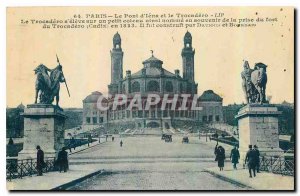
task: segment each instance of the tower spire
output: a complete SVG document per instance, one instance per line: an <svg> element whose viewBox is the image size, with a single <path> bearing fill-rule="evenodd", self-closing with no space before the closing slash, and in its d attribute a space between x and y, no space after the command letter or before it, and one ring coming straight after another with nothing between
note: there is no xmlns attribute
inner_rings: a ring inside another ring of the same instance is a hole
<svg viewBox="0 0 300 196"><path fill-rule="evenodd" d="M119 33L117 31L116 33L113 37L113 47L111 51L110 50L111 56L111 83L109 86L109 93L113 95L117 93L118 93L120 86L119 87L120 82L123 78L123 53L121 45L121 37Z"/></svg>
<svg viewBox="0 0 300 196"><path fill-rule="evenodd" d="M184 40L184 46L181 53L183 65L183 79L186 79L191 81L194 82L194 57L195 51L192 47L192 36L190 32L188 31L187 31L184 36L183 42Z"/></svg>

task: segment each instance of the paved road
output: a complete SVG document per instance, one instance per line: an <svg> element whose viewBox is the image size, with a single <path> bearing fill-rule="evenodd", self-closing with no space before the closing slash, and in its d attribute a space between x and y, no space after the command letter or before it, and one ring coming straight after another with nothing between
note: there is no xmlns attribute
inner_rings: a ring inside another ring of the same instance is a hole
<svg viewBox="0 0 300 196"><path fill-rule="evenodd" d="M216 142L205 142L205 137L200 140L197 138L190 138L191 142L188 144L181 144L181 137L174 137L173 143L166 143L158 137L132 137L128 138L122 138L124 144L122 148L119 145L120 138L116 138L114 142L108 142L102 145L74 154L70 158L70 164L78 166L90 164L90 167L95 167L100 169L104 169L110 173L106 175L101 175L95 176L71 188L71 190L243 190L244 188L217 178L203 171L204 168L215 167L213 151ZM225 149L229 152L229 148L225 145Z"/></svg>
<svg viewBox="0 0 300 196"><path fill-rule="evenodd" d="M197 137L190 137L190 144L181 144L182 137L178 136L173 136L173 142L167 143L162 140L157 136L144 136L142 137L133 137L121 138L123 142L123 147L119 146L120 138L115 138L114 142L109 141L101 145L72 155L72 160L79 159L95 159L99 158L103 159L126 158L149 158L153 157L158 158L158 157L167 158L165 157L172 158L170 157L177 158L190 157L199 158L214 158L214 148L216 144L216 141L208 141L207 143L204 137L199 140ZM228 145L223 145L223 146L227 152L227 157L231 149Z"/></svg>

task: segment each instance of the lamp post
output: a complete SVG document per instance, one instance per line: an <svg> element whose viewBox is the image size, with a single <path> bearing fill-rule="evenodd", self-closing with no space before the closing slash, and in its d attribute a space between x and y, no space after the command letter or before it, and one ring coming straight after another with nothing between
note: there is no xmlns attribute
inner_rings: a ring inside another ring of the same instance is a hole
<svg viewBox="0 0 300 196"><path fill-rule="evenodd" d="M160 123L161 130L162 135L163 133L163 123L162 125L163 121L161 116L160 120L161 124Z"/></svg>

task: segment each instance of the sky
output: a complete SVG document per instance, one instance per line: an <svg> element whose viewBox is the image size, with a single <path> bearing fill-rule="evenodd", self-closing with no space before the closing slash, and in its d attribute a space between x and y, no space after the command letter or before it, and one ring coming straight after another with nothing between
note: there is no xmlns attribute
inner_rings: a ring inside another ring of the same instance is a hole
<svg viewBox="0 0 300 196"><path fill-rule="evenodd" d="M7 48L6 93L8 107L14 107L22 102L24 105L33 103L35 94L35 76L33 71L41 62L50 68L56 67L56 54L58 54L71 95L69 98L65 86L61 83L60 102L61 107L82 107L82 100L92 92L97 91L107 93L111 75L110 53L113 35L118 31L122 39L122 48L124 52L123 66L124 76L127 69L135 73L143 67L142 62L151 56L150 50L154 50L154 56L162 60L164 68L174 73L174 69L179 69L182 76L182 66L181 51L183 47L183 37L187 30L192 34L195 51L195 80L198 84L198 94L201 95L206 90L211 89L216 93L223 97L223 105L245 102L241 84L240 74L243 69L243 60L247 60L252 68L255 63L262 62L268 65L267 71L268 79L266 94L272 97L271 103L280 103L285 100L294 103L294 8L282 7L164 7L63 7L30 7L26 8L7 8ZM42 18L69 18L78 13L83 14L95 13L120 14L126 13L131 14L151 13L155 14L170 13L200 13L207 13L225 12L226 17L247 18L251 17L272 18L277 18L278 22L259 23L255 28L141 28L131 29L127 28L105 29L78 29L74 30L68 29L43 29L39 26L19 24L22 19Z"/></svg>

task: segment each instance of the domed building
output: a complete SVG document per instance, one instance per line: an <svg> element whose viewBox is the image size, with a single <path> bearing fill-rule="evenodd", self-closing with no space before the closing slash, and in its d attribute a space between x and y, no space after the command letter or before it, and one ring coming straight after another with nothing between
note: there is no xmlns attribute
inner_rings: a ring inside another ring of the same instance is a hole
<svg viewBox="0 0 300 196"><path fill-rule="evenodd" d="M134 74L128 69L124 78L123 75L123 51L121 45L121 37L119 33L116 33L113 38L113 47L110 52L111 56L111 82L108 86L108 90L112 98L108 99L102 99L105 103L108 109L104 111L97 109L97 100L103 95L99 92L94 92L83 100L84 125L91 127L95 125L103 125L110 132L114 132L131 129L132 130L136 129L159 128L173 132L174 128L181 128L187 125L190 127L196 127L204 121L211 122L206 119L212 119L212 121L222 121L222 106L220 111L214 112L212 117L209 111L214 104L214 111L218 105L222 103L222 98L217 100L218 95L215 94L211 95L211 91L205 91L202 96L196 99L196 105L207 109L207 115L201 111L192 109L193 101L193 96L197 94L198 85L194 80L194 61L195 51L192 46L192 36L190 32L186 32L183 41L183 48L181 52L182 60L182 67L183 73L181 77L180 72L177 68L173 73L163 68L163 61L154 56L153 51L150 57L142 62L142 68ZM145 103L149 94L155 94L162 98L167 95L168 100L178 96L175 108L172 108L172 103L167 103L165 109L161 109L162 101L160 101L155 105L151 106L149 110L145 108ZM128 101L119 106L113 110L113 98L120 94L126 95ZM127 109L130 102L137 94L141 96L142 108L137 108ZM181 110L180 108L184 101L182 96L187 94L192 95L187 100L187 110Z"/></svg>
<svg viewBox="0 0 300 196"><path fill-rule="evenodd" d="M89 95L83 100L83 129L86 130L92 130L99 127L99 125L102 125L107 123L107 111L102 111L98 109L97 104L100 97L102 97L102 103L103 105L107 105L107 99L104 97L103 97L102 93L101 93L97 91L93 92Z"/></svg>
<svg viewBox="0 0 300 196"><path fill-rule="evenodd" d="M204 91L203 93L198 99L199 106L203 107L202 108L202 112L199 113L199 118L203 123L222 122L223 122L223 117L222 104L223 98L222 98L211 90L206 90L208 91Z"/></svg>

